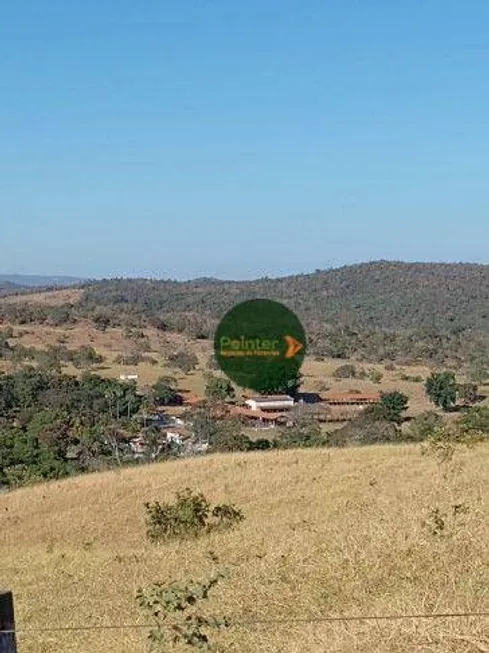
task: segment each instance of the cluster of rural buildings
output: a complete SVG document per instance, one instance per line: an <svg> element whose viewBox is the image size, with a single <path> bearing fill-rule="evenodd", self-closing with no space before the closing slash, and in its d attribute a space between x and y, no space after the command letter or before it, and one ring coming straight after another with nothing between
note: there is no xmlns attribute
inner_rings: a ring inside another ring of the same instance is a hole
<svg viewBox="0 0 489 653"><path fill-rule="evenodd" d="M214 410L216 419L226 417L238 417L249 427L257 429L272 429L276 427L293 426L295 411L299 405L307 405L312 415L320 422L343 422L351 419L367 406L378 403L381 397L380 392L367 392L351 391L345 392L329 391L323 394L313 393L301 393L295 398L288 395L268 395L250 396L240 403L232 403L216 406ZM161 427L161 433L167 444L183 445L191 436L191 424L187 423L170 409L161 409L150 416L152 423ZM202 405L202 398L187 392L183 392L183 404L178 410ZM131 445L134 455L144 454L145 440L142 435L132 439ZM202 442L201 451L207 447Z"/></svg>

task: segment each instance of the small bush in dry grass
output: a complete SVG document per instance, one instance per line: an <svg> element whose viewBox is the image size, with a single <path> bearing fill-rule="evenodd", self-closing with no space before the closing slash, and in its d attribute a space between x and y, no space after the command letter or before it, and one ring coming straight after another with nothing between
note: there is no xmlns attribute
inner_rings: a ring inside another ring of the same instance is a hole
<svg viewBox="0 0 489 653"><path fill-rule="evenodd" d="M192 581L185 585L156 583L145 589L139 589L136 595L136 599L141 607L151 615L154 625L148 636L152 649L162 652L178 648L182 645L189 648L194 648L205 651L217 651L211 640L211 632L220 629L230 627L230 622L228 618L202 614L201 609L202 603L208 599L210 590L225 576L222 572L218 572L208 580L199 582Z"/></svg>
<svg viewBox="0 0 489 653"><path fill-rule="evenodd" d="M225 529L233 527L237 523L244 519L243 513L233 505L225 504L217 505L212 509L212 516L215 520L213 527L217 529Z"/></svg>
<svg viewBox="0 0 489 653"><path fill-rule="evenodd" d="M117 355L113 361L117 364L135 366L142 362L143 362L144 358L140 351L132 351L134 352L125 353Z"/></svg>
<svg viewBox="0 0 489 653"><path fill-rule="evenodd" d="M412 419L409 423L406 433L406 440L414 442L422 442L432 436L437 428L443 426L444 422L443 417L434 411L429 410L421 413Z"/></svg>
<svg viewBox="0 0 489 653"><path fill-rule="evenodd" d="M442 464L451 462L459 446L472 447L485 439L483 434L476 432L466 432L452 425L442 424L444 425L434 427L429 438L423 444L421 450L423 454L432 455Z"/></svg>
<svg viewBox="0 0 489 653"><path fill-rule="evenodd" d="M480 406L478 407L473 407L465 411L458 422L458 426L462 432L468 435L478 435L482 439L489 437L489 406Z"/></svg>
<svg viewBox="0 0 489 653"><path fill-rule="evenodd" d="M233 505L223 504L212 507L210 503L202 493L194 493L190 488L176 493L176 501L172 503L161 503L157 501L145 504L146 512L147 538L154 543L174 539L183 539L194 538L211 531L231 528L244 519L243 513Z"/></svg>
<svg viewBox="0 0 489 653"><path fill-rule="evenodd" d="M423 522L423 526L434 536L445 536L451 534L458 525L459 516L466 515L470 510L468 505L464 503L450 505L450 510L443 512L438 506L431 509L427 519Z"/></svg>
<svg viewBox="0 0 489 653"><path fill-rule="evenodd" d="M372 382L377 384L381 382L383 378L383 373L376 369L373 369L369 371L368 376L369 378Z"/></svg>
<svg viewBox="0 0 489 653"><path fill-rule="evenodd" d="M195 369L198 365L198 359L195 353L181 350L174 353L168 354L167 359L169 365L181 371L186 374L190 372Z"/></svg>
<svg viewBox="0 0 489 653"><path fill-rule="evenodd" d="M345 364L340 366L333 371L332 376L337 379L352 378L358 378L358 373L355 365L351 364Z"/></svg>
<svg viewBox="0 0 489 653"><path fill-rule="evenodd" d="M403 373L402 372L399 378L401 378L399 379L406 382L421 383L424 381L423 377L419 375L410 375Z"/></svg>

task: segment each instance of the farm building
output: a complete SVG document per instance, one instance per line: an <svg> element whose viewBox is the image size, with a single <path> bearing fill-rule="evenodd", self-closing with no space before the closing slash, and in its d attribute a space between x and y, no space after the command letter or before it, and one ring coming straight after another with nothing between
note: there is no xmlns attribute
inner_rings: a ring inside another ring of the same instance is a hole
<svg viewBox="0 0 489 653"><path fill-rule="evenodd" d="M323 395L323 399L327 404L332 405L344 406L349 405L356 405L358 406L375 404L379 402L381 397L380 392L374 392L370 393L353 391L344 392L332 391L328 391Z"/></svg>
<svg viewBox="0 0 489 653"><path fill-rule="evenodd" d="M264 395L252 397L246 400L245 403L252 411L274 411L278 412L291 410L290 409L294 406L295 402L293 398L287 395Z"/></svg>
<svg viewBox="0 0 489 653"><path fill-rule="evenodd" d="M231 412L232 415L243 418L247 422L249 426L256 428L273 428L278 425L286 425L290 422L290 418L286 412L274 411L248 408L243 406L234 406Z"/></svg>

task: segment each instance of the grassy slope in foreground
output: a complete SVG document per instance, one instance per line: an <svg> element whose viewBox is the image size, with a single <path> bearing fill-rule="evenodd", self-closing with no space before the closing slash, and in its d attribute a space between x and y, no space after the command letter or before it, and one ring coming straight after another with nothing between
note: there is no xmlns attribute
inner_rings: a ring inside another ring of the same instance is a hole
<svg viewBox="0 0 489 653"><path fill-rule="evenodd" d="M327 614L383 614L489 610L488 445L456 454L459 467L445 479L438 463L414 446L384 446L359 449L299 451L212 456L91 475L33 487L0 496L0 553L3 583L16 593L18 628L132 622L141 618L133 598L137 587L154 581L205 577L213 567L207 552L215 551L232 575L218 587L208 606L215 613L263 618L316 617ZM234 628L227 636L239 653L349 653L447 652L473 650L467 639L488 641L489 623L484 619L441 621L277 625ZM235 531L208 536L196 541L157 546L146 543L143 501L168 498L185 485L203 491L212 502L233 502L243 509L247 518ZM19 638L21 653L140 653L146 650L144 631L99 631L91 633L26 633ZM455 503L467 504L470 512L448 521L443 536L433 536L423 524L434 507L447 514Z"/></svg>

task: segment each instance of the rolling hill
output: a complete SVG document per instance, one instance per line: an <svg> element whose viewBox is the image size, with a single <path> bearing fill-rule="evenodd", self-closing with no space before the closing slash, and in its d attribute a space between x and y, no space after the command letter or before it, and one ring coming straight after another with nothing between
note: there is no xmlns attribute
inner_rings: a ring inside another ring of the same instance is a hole
<svg viewBox="0 0 489 653"><path fill-rule="evenodd" d="M222 653L413 653L469 653L488 650L489 622L481 617L335 622L321 621L326 616L390 615L489 611L489 486L486 482L489 448L482 445L475 450L461 450L446 469L416 446L380 446L339 450L296 450L268 453L215 455L88 475L0 494L0 548L2 583L14 591L21 653L141 653L147 650L147 629L103 629L108 626L149 622L134 600L138 588L154 582L205 580L218 568L228 573L203 605L203 613L229 616L233 626L219 639ZM203 492L210 501L237 504L246 518L235 530L209 534L197 539L154 545L145 540L144 501L169 500L186 485Z"/></svg>
<svg viewBox="0 0 489 653"><path fill-rule="evenodd" d="M349 324L357 326L398 330L423 327L450 328L462 326L489 331L489 265L463 264L410 263L379 261L275 279L264 278L253 281L236 282L205 279L185 282L126 279L104 280L87 285L80 303L84 307L108 306L145 314L196 312L217 319L236 302L251 298L265 297L282 301L291 306L305 320Z"/></svg>
<svg viewBox="0 0 489 653"><path fill-rule="evenodd" d="M409 263L380 261L279 278L264 278L252 281L224 281L213 279L182 281L119 278L88 282L65 290L31 292L0 302L0 317L5 323L22 324L40 323L57 325L72 324L80 320L89 320L98 328L144 328L150 326L159 330L183 333L193 339L211 339L220 318L237 302L254 298L266 298L280 300L296 311L307 332L309 352L315 355L344 359L354 357L374 361L390 360L425 361L456 366L482 356L481 352L489 351L489 265L462 263Z"/></svg>

